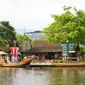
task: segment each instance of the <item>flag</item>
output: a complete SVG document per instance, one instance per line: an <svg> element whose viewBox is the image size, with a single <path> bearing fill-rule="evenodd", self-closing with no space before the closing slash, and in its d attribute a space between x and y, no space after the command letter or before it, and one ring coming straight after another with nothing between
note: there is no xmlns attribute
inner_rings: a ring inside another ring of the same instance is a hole
<svg viewBox="0 0 85 85"><path fill-rule="evenodd" d="M11 49L11 53L9 54L16 56L18 56L18 52L19 48L17 47L12 47Z"/></svg>

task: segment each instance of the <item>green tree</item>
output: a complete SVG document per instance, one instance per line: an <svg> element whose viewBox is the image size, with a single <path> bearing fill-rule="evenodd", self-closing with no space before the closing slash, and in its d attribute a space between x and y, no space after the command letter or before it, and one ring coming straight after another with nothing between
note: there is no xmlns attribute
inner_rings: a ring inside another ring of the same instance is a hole
<svg viewBox="0 0 85 85"><path fill-rule="evenodd" d="M0 26L0 45L4 46L2 45L4 45L5 35L6 32L5 32L7 28L2 26Z"/></svg>
<svg viewBox="0 0 85 85"><path fill-rule="evenodd" d="M85 57L85 46L81 46L83 47L80 47L80 52L81 56Z"/></svg>
<svg viewBox="0 0 85 85"><path fill-rule="evenodd" d="M0 41L1 43L3 39L3 43L4 45L6 41L7 42L11 45L9 46L13 46L13 40L17 39L16 38L16 33L14 27L12 27L8 21L1 21L0 24L0 37L1 37ZM2 39L2 40L1 41L1 39ZM5 41L5 42L4 43L4 41Z"/></svg>
<svg viewBox="0 0 85 85"><path fill-rule="evenodd" d="M69 7L64 6L63 8L64 12L62 14L58 15L59 14L55 15L52 15L52 18L54 18L54 22L48 26L48 27L43 29L43 33L47 36L46 37L45 39L51 42L56 43L66 43L67 39L70 43L75 43L80 42L81 43L85 43L85 11L81 10L77 10L75 7L73 8L69 6Z"/></svg>

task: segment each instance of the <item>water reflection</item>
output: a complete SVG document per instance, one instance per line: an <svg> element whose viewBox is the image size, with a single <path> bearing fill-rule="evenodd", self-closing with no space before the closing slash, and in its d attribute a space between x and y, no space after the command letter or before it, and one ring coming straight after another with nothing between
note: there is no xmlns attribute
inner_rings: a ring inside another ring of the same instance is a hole
<svg viewBox="0 0 85 85"><path fill-rule="evenodd" d="M0 68L0 85L85 85L85 68L55 68L48 67L44 68Z"/></svg>

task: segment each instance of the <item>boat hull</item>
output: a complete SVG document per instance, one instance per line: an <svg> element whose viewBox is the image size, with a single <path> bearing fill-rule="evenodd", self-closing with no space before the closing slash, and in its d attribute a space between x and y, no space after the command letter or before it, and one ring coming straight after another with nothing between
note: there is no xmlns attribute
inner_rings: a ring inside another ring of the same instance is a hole
<svg viewBox="0 0 85 85"><path fill-rule="evenodd" d="M0 66L3 67L25 67L31 63L32 59L33 58L29 58L25 59L18 63L1 63Z"/></svg>

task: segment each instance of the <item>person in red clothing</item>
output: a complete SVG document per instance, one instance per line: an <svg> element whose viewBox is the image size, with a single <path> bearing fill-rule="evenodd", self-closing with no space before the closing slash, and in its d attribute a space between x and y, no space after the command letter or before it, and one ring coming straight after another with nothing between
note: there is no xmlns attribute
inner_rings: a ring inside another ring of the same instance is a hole
<svg viewBox="0 0 85 85"><path fill-rule="evenodd" d="M78 63L80 60L80 55L78 53L77 58Z"/></svg>
<svg viewBox="0 0 85 85"><path fill-rule="evenodd" d="M42 61L45 61L45 57L46 56L42 55Z"/></svg>

